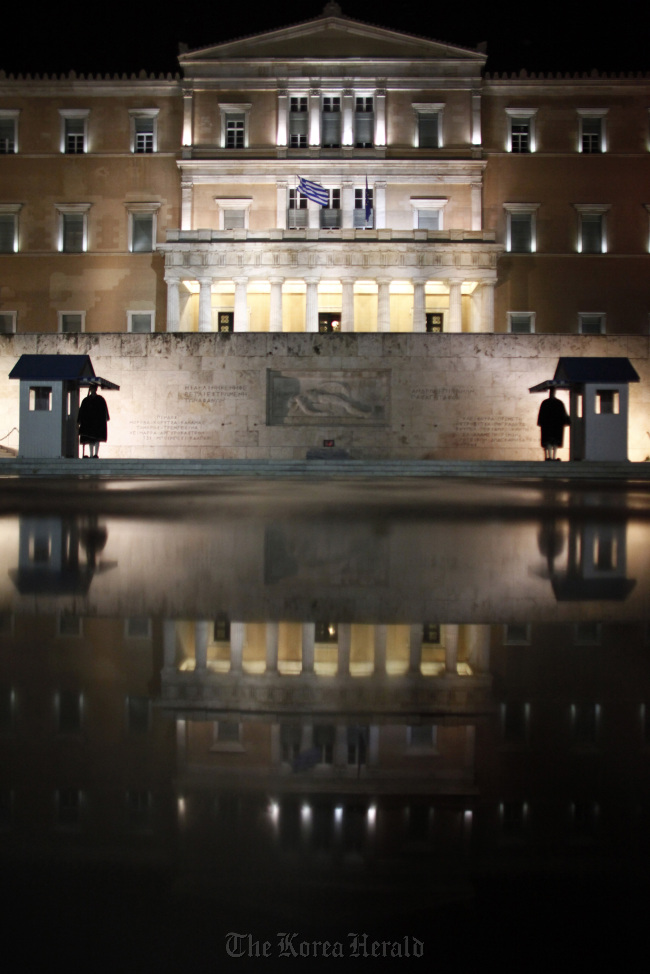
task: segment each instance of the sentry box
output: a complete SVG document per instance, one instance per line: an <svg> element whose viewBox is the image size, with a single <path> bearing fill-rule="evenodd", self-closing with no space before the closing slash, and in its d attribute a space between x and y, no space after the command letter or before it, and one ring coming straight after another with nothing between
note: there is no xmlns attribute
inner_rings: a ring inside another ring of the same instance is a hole
<svg viewBox="0 0 650 974"><path fill-rule="evenodd" d="M28 458L77 458L79 454L79 442L77 424L80 388L95 385L104 389L119 390L119 386L105 379L96 376L89 355L22 355L10 373L8 378L20 380L19 441L18 456Z"/></svg>

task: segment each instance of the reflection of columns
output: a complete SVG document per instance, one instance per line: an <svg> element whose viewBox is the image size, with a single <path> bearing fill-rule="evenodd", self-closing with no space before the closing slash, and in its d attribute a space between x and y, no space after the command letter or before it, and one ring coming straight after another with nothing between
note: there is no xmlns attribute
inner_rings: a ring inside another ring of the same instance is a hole
<svg viewBox="0 0 650 974"><path fill-rule="evenodd" d="M278 92L277 105L277 121L277 146L284 147L288 146L288 95L286 90L282 90Z"/></svg>
<svg viewBox="0 0 650 974"><path fill-rule="evenodd" d="M248 277L233 278L235 285L234 316L234 332L245 332L249 330L247 300L247 289Z"/></svg>
<svg viewBox="0 0 650 974"><path fill-rule="evenodd" d="M458 625L444 625L445 672L456 674L457 670L458 640Z"/></svg>
<svg viewBox="0 0 650 974"><path fill-rule="evenodd" d="M212 330L211 295L212 278L199 278L199 315L198 328L199 332L208 332Z"/></svg>
<svg viewBox="0 0 650 974"><path fill-rule="evenodd" d="M425 302L425 286L423 282L413 281L413 315L412 328L413 332L426 332Z"/></svg>
<svg viewBox="0 0 650 974"><path fill-rule="evenodd" d="M347 766L347 735L348 729L346 725L338 723L335 727L335 737L333 759L334 766L339 767L343 767Z"/></svg>
<svg viewBox="0 0 650 974"><path fill-rule="evenodd" d="M354 279L350 278L341 278L342 290L342 311L341 332L354 332Z"/></svg>
<svg viewBox="0 0 650 974"><path fill-rule="evenodd" d="M387 279L377 279L378 291L377 332L390 332L390 281Z"/></svg>
<svg viewBox="0 0 650 974"><path fill-rule="evenodd" d="M482 309L482 316L481 331L488 333L494 333L494 299L495 281L485 281L481 287Z"/></svg>
<svg viewBox="0 0 650 974"><path fill-rule="evenodd" d="M314 673L315 631L315 623L302 623L302 673Z"/></svg>
<svg viewBox="0 0 650 974"><path fill-rule="evenodd" d="M213 623L209 621L201 620L195 621L195 670L205 670L207 665L207 655L208 645L210 641L210 634Z"/></svg>
<svg viewBox="0 0 650 974"><path fill-rule="evenodd" d="M410 626L409 641L409 673L420 673L423 635L423 628L422 624L415 624Z"/></svg>
<svg viewBox="0 0 650 974"><path fill-rule="evenodd" d="M386 181L382 180L375 180L374 187L374 196L373 200L375 223L374 222L375 229L381 229L386 228Z"/></svg>
<svg viewBox="0 0 650 974"><path fill-rule="evenodd" d="M268 622L265 627L266 635L266 673L277 673L278 667L278 638L279 636L278 623Z"/></svg>
<svg viewBox="0 0 650 974"><path fill-rule="evenodd" d="M468 658L471 666L474 672L481 672L485 673L489 672L490 662L490 625L484 625L472 624L467 627L467 633L469 642L468 651Z"/></svg>
<svg viewBox="0 0 650 974"><path fill-rule="evenodd" d="M341 187L342 228L352 228L354 224L353 218L355 201L354 196L354 186L352 180L342 180Z"/></svg>
<svg viewBox="0 0 650 974"><path fill-rule="evenodd" d="M172 620L164 620L163 625L163 664L165 669L176 668L177 643L176 628L176 622Z"/></svg>
<svg viewBox="0 0 650 974"><path fill-rule="evenodd" d="M167 289L167 317L166 326L168 332L178 332L180 323L179 279L175 277L166 277Z"/></svg>
<svg viewBox="0 0 650 974"><path fill-rule="evenodd" d="M282 332L282 287L284 278L280 277L269 277L270 287L270 332Z"/></svg>
<svg viewBox="0 0 650 974"><path fill-rule="evenodd" d="M318 278L305 278L306 288L306 298L305 329L306 332L318 332Z"/></svg>
<svg viewBox="0 0 650 974"><path fill-rule="evenodd" d="M380 674L384 675L386 671L387 628L387 626L377 624L374 628L374 670L375 674Z"/></svg>
<svg viewBox="0 0 650 974"><path fill-rule="evenodd" d="M471 230L482 230L482 197L481 184L471 186Z"/></svg>
<svg viewBox="0 0 650 974"><path fill-rule="evenodd" d="M230 627L230 673L238 673L242 671L244 643L245 633L245 624L241 622L231 622Z"/></svg>
<svg viewBox="0 0 650 974"><path fill-rule="evenodd" d="M345 676L349 675L350 669L351 628L350 624L339 624L338 629L338 675Z"/></svg>
<svg viewBox="0 0 650 974"><path fill-rule="evenodd" d="M449 331L453 333L462 331L462 318L461 295L461 282L453 281L449 281Z"/></svg>
<svg viewBox="0 0 650 974"><path fill-rule="evenodd" d="M313 724L309 723L304 723L301 728L300 750L304 752L310 749L313 745Z"/></svg>

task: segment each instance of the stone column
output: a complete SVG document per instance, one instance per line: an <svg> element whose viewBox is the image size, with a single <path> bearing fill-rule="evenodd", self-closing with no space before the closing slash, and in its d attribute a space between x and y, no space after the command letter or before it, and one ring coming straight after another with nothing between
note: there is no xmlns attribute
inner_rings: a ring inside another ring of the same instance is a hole
<svg viewBox="0 0 650 974"><path fill-rule="evenodd" d="M167 284L167 313L166 330L169 332L178 332L180 325L180 310L179 289L180 281L178 277L165 275L165 279Z"/></svg>
<svg viewBox="0 0 650 974"><path fill-rule="evenodd" d="M245 636L245 623L239 622L231 622L230 627L230 672L235 673L241 673L243 665L243 655Z"/></svg>
<svg viewBox="0 0 650 974"><path fill-rule="evenodd" d="M495 281L485 281L481 287L482 305L482 315L481 330L485 333L494 333L494 301Z"/></svg>
<svg viewBox="0 0 650 974"><path fill-rule="evenodd" d="M342 304L341 327L342 332L354 332L354 278L341 278L342 290Z"/></svg>
<svg viewBox="0 0 650 974"><path fill-rule="evenodd" d="M342 228L352 228L354 225L354 185L352 180L347 179L342 181L341 186L342 225Z"/></svg>
<svg viewBox="0 0 650 974"><path fill-rule="evenodd" d="M342 123L341 142L342 146L350 147L354 146L354 94L351 90L347 89L343 92L342 99Z"/></svg>
<svg viewBox="0 0 650 974"><path fill-rule="evenodd" d="M315 623L302 623L302 674L312 674L314 670L315 636Z"/></svg>
<svg viewBox="0 0 650 974"><path fill-rule="evenodd" d="M477 145L482 145L481 120L481 94L475 91L472 95L472 144Z"/></svg>
<svg viewBox="0 0 650 974"><path fill-rule="evenodd" d="M374 628L374 674L386 675L387 628L387 625L381 625L377 624Z"/></svg>
<svg viewBox="0 0 650 974"><path fill-rule="evenodd" d="M471 184L471 230L482 230L482 189L480 184Z"/></svg>
<svg viewBox="0 0 650 974"><path fill-rule="evenodd" d="M377 90L375 94L375 123L374 142L375 146L382 147L386 146L387 142L386 123L386 94L385 90Z"/></svg>
<svg viewBox="0 0 650 974"><path fill-rule="evenodd" d="M321 206L317 203L311 200L308 200L307 209L307 216L308 228L313 229L320 229L320 218Z"/></svg>
<svg viewBox="0 0 650 974"><path fill-rule="evenodd" d="M305 278L306 286L306 301L305 324L305 331L309 333L318 333L318 291L317 291L319 279L315 277L313 278Z"/></svg>
<svg viewBox="0 0 650 974"><path fill-rule="evenodd" d="M266 624L266 673L277 673L278 669L278 623L270 622Z"/></svg>
<svg viewBox="0 0 650 974"><path fill-rule="evenodd" d="M444 625L445 669L446 673L455 675L457 671L458 639L458 625Z"/></svg>
<svg viewBox="0 0 650 974"><path fill-rule="evenodd" d="M288 144L288 94L286 90L278 91L278 100L277 147L286 147Z"/></svg>
<svg viewBox="0 0 650 974"><path fill-rule="evenodd" d="M212 331L211 286L212 286L212 278L199 278L199 313L198 328L199 332L208 332Z"/></svg>
<svg viewBox="0 0 650 974"><path fill-rule="evenodd" d="M455 281L449 281L449 331L453 333L462 332L462 327L461 289L461 282Z"/></svg>
<svg viewBox="0 0 650 974"><path fill-rule="evenodd" d="M287 229L288 196L288 182L279 180L276 184L276 227L280 229Z"/></svg>
<svg viewBox="0 0 650 974"><path fill-rule="evenodd" d="M338 666L337 675L342 676L348 676L350 671L351 628L350 623L346 624L339 624L338 629Z"/></svg>
<svg viewBox="0 0 650 974"><path fill-rule="evenodd" d="M190 87L183 90L183 128L182 143L184 147L190 147L193 143L193 91Z"/></svg>
<svg viewBox="0 0 650 974"><path fill-rule="evenodd" d="M197 620L195 623L195 670L199 670L204 671L207 666L207 652L211 631L213 624L211 621L203 620Z"/></svg>
<svg viewBox="0 0 650 974"><path fill-rule="evenodd" d="M249 328L247 301L247 289L248 277L233 278L235 285L234 318L234 332L247 332Z"/></svg>
<svg viewBox="0 0 650 974"><path fill-rule="evenodd" d="M284 281L284 277L269 277L270 287L270 323L269 328L271 332L282 332L282 286Z"/></svg>
<svg viewBox="0 0 650 974"><path fill-rule="evenodd" d="M193 187L191 182L183 180L181 187L181 230L190 230L192 227L192 209Z"/></svg>
<svg viewBox="0 0 650 974"><path fill-rule="evenodd" d="M374 185L373 207L374 209L374 225L375 229L383 229L387 227L386 214L386 180L375 180Z"/></svg>
<svg viewBox="0 0 650 974"><path fill-rule="evenodd" d="M383 333L390 332L390 280L382 278L383 279L377 279L378 293L377 331Z"/></svg>
<svg viewBox="0 0 650 974"><path fill-rule="evenodd" d="M420 674L421 670L422 643L423 641L423 628L422 624L414 624L410 626L409 641L409 672L415 674Z"/></svg>
<svg viewBox="0 0 650 974"><path fill-rule="evenodd" d="M425 282L413 281L413 313L412 328L413 332L421 333L426 331L425 302Z"/></svg>
<svg viewBox="0 0 650 974"><path fill-rule="evenodd" d="M309 107L309 137L308 142L310 146L320 146L321 140L320 89L310 89L308 105Z"/></svg>

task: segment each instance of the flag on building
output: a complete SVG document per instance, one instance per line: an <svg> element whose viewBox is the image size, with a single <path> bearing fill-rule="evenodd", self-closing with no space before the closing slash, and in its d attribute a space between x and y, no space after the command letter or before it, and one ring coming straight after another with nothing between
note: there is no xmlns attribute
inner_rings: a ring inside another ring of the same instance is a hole
<svg viewBox="0 0 650 974"><path fill-rule="evenodd" d="M308 199L322 206L328 206L329 202L329 191L319 184L309 180L299 177L298 189L300 193Z"/></svg>

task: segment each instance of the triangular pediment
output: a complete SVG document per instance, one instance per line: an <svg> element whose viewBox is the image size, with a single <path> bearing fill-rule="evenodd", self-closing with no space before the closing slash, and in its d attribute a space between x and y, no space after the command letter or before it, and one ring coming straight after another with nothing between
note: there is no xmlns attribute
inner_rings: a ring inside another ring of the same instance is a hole
<svg viewBox="0 0 650 974"><path fill-rule="evenodd" d="M205 47L181 54L179 59L181 66L185 67L197 62L214 62L244 59L271 59L330 60L339 61L343 59L448 60L483 63L486 57L480 52L401 32L368 24L340 15L325 15L290 26Z"/></svg>

